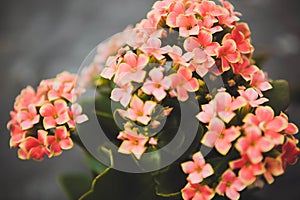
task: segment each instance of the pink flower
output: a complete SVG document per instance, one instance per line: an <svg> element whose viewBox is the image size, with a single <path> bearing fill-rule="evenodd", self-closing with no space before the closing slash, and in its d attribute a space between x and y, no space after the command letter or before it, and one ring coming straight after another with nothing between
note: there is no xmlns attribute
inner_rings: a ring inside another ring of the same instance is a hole
<svg viewBox="0 0 300 200"><path fill-rule="evenodd" d="M115 101L120 102L125 108L128 105L131 99L133 90L134 89L132 85L129 83L128 83L124 85L120 85L120 88L114 88L111 93L111 97L110 98Z"/></svg>
<svg viewBox="0 0 300 200"><path fill-rule="evenodd" d="M144 103L140 98L135 95L134 95L130 103L130 107L128 109L125 113L125 117L126 117L134 121L140 122L141 123L145 125L147 125L150 121L151 120L150 116L156 105L157 104L153 101L147 101Z"/></svg>
<svg viewBox="0 0 300 200"><path fill-rule="evenodd" d="M288 123L287 129L286 127L282 132L286 134L293 135L297 133L298 133L298 128L295 124L291 123ZM280 113L280 117L281 117L287 121L288 121L288 116L282 112Z"/></svg>
<svg viewBox="0 0 300 200"><path fill-rule="evenodd" d="M27 131L22 130L22 128L18 125L12 125L11 130L10 136L11 134L10 143L10 147L18 147L23 140L25 139L27 132Z"/></svg>
<svg viewBox="0 0 300 200"><path fill-rule="evenodd" d="M265 168L264 176L267 182L270 184L274 182L274 180L273 176L279 176L283 174L284 172L283 166L280 157L275 158L267 157L266 157L264 162Z"/></svg>
<svg viewBox="0 0 300 200"><path fill-rule="evenodd" d="M240 159L229 162L230 168L233 169L239 169L239 177L242 182L247 186L251 185L256 180L256 176L261 175L265 172L264 171L263 163L260 162L256 164L252 163L248 156L245 154L244 153Z"/></svg>
<svg viewBox="0 0 300 200"><path fill-rule="evenodd" d="M84 114L82 114L82 108L79 104L75 103L77 104L72 104L70 109L68 111L69 116L70 120L67 122L69 127L69 128L74 129L76 128L76 123L78 123L79 124L84 122L88 120L88 117Z"/></svg>
<svg viewBox="0 0 300 200"><path fill-rule="evenodd" d="M68 122L70 119L68 113L68 108L67 103L63 100L59 99L61 100L57 100L54 102L54 106L52 103L45 103L40 109L40 115L44 117L43 122L44 127L46 130L56 127L57 123L59 125L61 125Z"/></svg>
<svg viewBox="0 0 300 200"><path fill-rule="evenodd" d="M152 37L148 39L146 43L141 46L140 49L142 51L146 54L150 56L150 55L154 56L157 60L160 60L164 58L165 56L162 54L166 54L172 51L172 48L169 46L161 47L161 40L157 38Z"/></svg>
<svg viewBox="0 0 300 200"><path fill-rule="evenodd" d="M170 88L171 84L172 83L170 78L168 77L164 77L163 72L164 69L160 67L161 68L153 68L149 73L151 80L146 80L142 88L141 88L146 94L151 95L151 94L159 101L163 100L166 96L167 95L166 91Z"/></svg>
<svg viewBox="0 0 300 200"><path fill-rule="evenodd" d="M233 72L242 76L246 81L250 81L251 80L251 76L256 72L260 70L259 69L257 66L253 65L251 65L249 59L247 57L243 56L242 57L241 62L235 63L232 64Z"/></svg>
<svg viewBox="0 0 300 200"><path fill-rule="evenodd" d="M264 98L259 98L259 94L258 93L255 89L251 88L249 88L245 90L241 90L237 91L239 92L241 97L242 97L246 100L247 104L248 104L252 107L257 107L262 104L270 100L267 100L269 99L262 97Z"/></svg>
<svg viewBox="0 0 300 200"><path fill-rule="evenodd" d="M223 40L222 46L221 46L216 49L217 57L221 59L221 63L222 71L226 71L229 70L232 63L236 63L240 61L240 54L237 50L237 48L236 44L233 39Z"/></svg>
<svg viewBox="0 0 300 200"><path fill-rule="evenodd" d="M101 73L101 76L104 78L111 80L112 78L115 74L118 68L119 62L122 60L118 58L120 57L118 56L112 56L108 57L108 58L106 62L106 66L108 66L104 68Z"/></svg>
<svg viewBox="0 0 300 200"><path fill-rule="evenodd" d="M254 72L251 76L251 78L250 85L257 90L258 94L259 93L261 97L262 95L262 91L266 91L270 89L272 89L272 87L268 80L267 79L264 72L261 70L258 71Z"/></svg>
<svg viewBox="0 0 300 200"><path fill-rule="evenodd" d="M223 154L221 155L226 155L230 149L232 145L231 142L235 140L239 137L241 133L240 134L239 128L233 126L227 129L226 128L224 124L221 120L217 118L213 118L210 122L208 128L208 130L204 135L201 141L201 143L209 147L215 147L219 153Z"/></svg>
<svg viewBox="0 0 300 200"><path fill-rule="evenodd" d="M193 155L193 161L189 161L181 164L184 173L189 174L187 178L188 182L192 184L196 184L202 182L204 178L206 178L210 176L214 173L214 171L211 165L205 162L205 160L201 153L202 152L198 152Z"/></svg>
<svg viewBox="0 0 300 200"><path fill-rule="evenodd" d="M44 97L40 95L36 94L36 93L32 87L30 86L28 86L20 92L22 93L16 97L14 105L14 109L17 110L27 109L30 104L32 104L36 106L40 106L44 100Z"/></svg>
<svg viewBox="0 0 300 200"><path fill-rule="evenodd" d="M220 45L216 42L212 42L213 40L212 34L209 32L205 30L201 30L198 35L198 37L190 37L185 40L184 45L185 50L192 52L195 48L199 48L199 47L205 51L209 56L215 56L216 54L215 49L219 47Z"/></svg>
<svg viewBox="0 0 300 200"><path fill-rule="evenodd" d="M218 185L215 190L220 195L224 195L225 193L227 197L232 200L236 200L240 198L239 190L240 191L242 191L245 187L245 186L242 182L235 174L232 170L229 169L225 171L222 176L222 180Z"/></svg>
<svg viewBox="0 0 300 200"><path fill-rule="evenodd" d="M189 69L182 67L180 67L176 74L171 74L170 77L172 81L172 88L176 89L178 100L182 101L186 101L188 98L188 92L194 92L198 90L199 86L197 79L192 77L192 73Z"/></svg>
<svg viewBox="0 0 300 200"><path fill-rule="evenodd" d="M214 65L215 64L215 60L206 53L206 52L199 48L197 48L193 50L193 59L190 63L190 64L189 68L196 71L199 76L204 77Z"/></svg>
<svg viewBox="0 0 300 200"><path fill-rule="evenodd" d="M236 28L234 28L231 33L224 36L225 41L226 40L230 39L234 40L237 46L237 48L241 53L248 54L252 52L254 48L253 47L250 43L250 40L245 38L245 37L242 32L241 32Z"/></svg>
<svg viewBox="0 0 300 200"><path fill-rule="evenodd" d="M256 164L262 161L263 157L262 153L270 151L274 146L273 142L268 138L262 135L261 131L258 127L254 126L249 126L244 129L246 136L244 137L239 138L235 146L237 150L241 153L245 153L251 161L252 163Z"/></svg>
<svg viewBox="0 0 300 200"><path fill-rule="evenodd" d="M184 66L188 66L188 62L191 58L191 53L187 53L183 55L182 50L181 48L175 45L172 48L172 52L171 50L168 54L171 58L175 64L179 64Z"/></svg>
<svg viewBox="0 0 300 200"><path fill-rule="evenodd" d="M214 196L214 192L211 188L206 185L192 184L188 183L182 190L182 196L184 200L209 200L213 198Z"/></svg>
<svg viewBox="0 0 300 200"><path fill-rule="evenodd" d="M177 17L182 14L185 14L185 7L183 3L181 2L177 2L173 4L169 7L169 13L166 19L166 23L169 27L173 28L178 27L177 22Z"/></svg>
<svg viewBox="0 0 300 200"><path fill-rule="evenodd" d="M17 114L17 118L20 123L22 130L26 130L31 128L40 121L40 116L37 112L36 107L35 108L34 104L30 104L26 110L20 110Z"/></svg>
<svg viewBox="0 0 300 200"><path fill-rule="evenodd" d="M216 104L216 110L218 114L218 115L224 122L229 123L234 116L237 115L232 111L234 111L246 105L246 103L244 99L240 97L235 98L230 95L229 93L225 92L218 92L214 99L214 100Z"/></svg>
<svg viewBox="0 0 300 200"><path fill-rule="evenodd" d="M148 143L153 146L156 146L158 143L158 139L153 137L150 138Z"/></svg>
<svg viewBox="0 0 300 200"><path fill-rule="evenodd" d="M272 108L268 106L259 106L255 111L255 115L251 113L250 113L242 120L244 121L246 125L254 125L258 127L263 131L264 131L265 136L271 139L275 145L282 144L284 140L284 136L280 133L282 131L288 127L288 122L285 118L278 116L274 117L274 112Z"/></svg>
<svg viewBox="0 0 300 200"><path fill-rule="evenodd" d="M24 159L33 159L39 161L43 159L45 154L49 156L50 156L50 152L48 148L47 137L48 132L47 132L43 130L38 130L38 138L31 137L31 136L26 138L19 146L20 148L18 152L19 158Z"/></svg>
<svg viewBox="0 0 300 200"><path fill-rule="evenodd" d="M191 35L198 35L199 31L199 27L197 22L198 22L195 16L196 15L186 15L180 14L176 19L176 23L179 28L179 36L183 37L187 37Z"/></svg>
<svg viewBox="0 0 300 200"><path fill-rule="evenodd" d="M48 136L48 142L50 146L51 155L57 156L61 154L62 152L62 150L67 150L72 148L73 146L73 142L71 138L70 137L70 133L66 128L65 126L58 126L60 127L56 127L55 134L54 136Z"/></svg>
<svg viewBox="0 0 300 200"><path fill-rule="evenodd" d="M222 8L221 7L216 5L215 2L211 1L204 1L200 3L202 4L198 4L194 10L197 13L201 15L199 16L206 17L210 17L211 19L214 23L218 21L217 20L215 17L224 14L224 12Z"/></svg>
<svg viewBox="0 0 300 200"><path fill-rule="evenodd" d="M134 154L134 156L138 159L140 159L142 155L146 150L145 144L146 144L149 138L145 136L138 134L136 130L132 130L129 128L125 128L125 131L121 132L117 139L120 139L124 141L122 143L118 150L118 152L125 154Z"/></svg>
<svg viewBox="0 0 300 200"><path fill-rule="evenodd" d="M214 100L212 100L207 104L201 105L202 111L203 112L198 113L196 117L199 121L205 123L209 123L213 118L217 116L216 108L216 104Z"/></svg>
<svg viewBox="0 0 300 200"><path fill-rule="evenodd" d="M138 56L134 53L130 51L128 51L124 57L125 62L120 64L118 69L116 73L115 80L114 78L115 83L119 83L123 85L124 85L132 81L140 83L141 82L143 82L146 75L146 72L143 70L147 64L149 59L146 55L142 54Z"/></svg>

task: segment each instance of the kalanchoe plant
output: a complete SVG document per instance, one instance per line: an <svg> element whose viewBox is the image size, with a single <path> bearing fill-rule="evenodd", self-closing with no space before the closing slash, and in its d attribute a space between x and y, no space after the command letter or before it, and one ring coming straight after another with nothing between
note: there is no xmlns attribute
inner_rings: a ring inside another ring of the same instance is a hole
<svg viewBox="0 0 300 200"><path fill-rule="evenodd" d="M289 100L288 83L282 80L272 81L267 77L267 73L257 66L253 57L254 48L251 42L251 33L247 24L239 21L240 13L235 11L229 2L222 0L218 2L207 0L158 0L145 18L133 28L129 28L114 36L108 41L99 45L97 53L93 63L83 70L78 81L79 89L74 91L75 77L64 72L55 79L42 81L36 93L31 87L26 88L16 100L14 111L11 113L12 119L7 125L11 130L11 147L19 147L19 158L41 160L46 155L50 157L58 155L65 149L71 148L73 143L71 138L77 136L75 130L76 124L87 120L79 104L73 104L76 96L84 92L83 86L94 86L99 96L95 102L98 119L110 140L118 147L118 153L132 157L137 163L142 160L145 153L157 151L167 145L173 138L175 133L181 130L179 124L185 122L180 116L180 103L192 100L196 101L195 110L190 113L197 122L197 133L192 145L171 165L150 173L140 174L128 174L115 170L113 163L106 167L88 155L88 162L93 172L94 178L89 190L87 189L89 177L66 177L62 179L71 198L94 199L165 199L206 200L225 195L228 199L239 199L242 191L251 189L264 182L271 184L276 176L282 175L285 171L287 163L295 164L300 153L295 135L299 132L297 126L289 121L288 117L285 113ZM82 185L80 192L72 190L72 184L67 184L69 179ZM158 153L154 159L148 162L162 162L162 156ZM107 110L110 100L117 105L114 110ZM119 192L109 191L112 182ZM184 132L183 140L190 136L190 132ZM76 142L86 150L83 144L76 138ZM222 85L216 85L217 80L221 80ZM110 158L114 160L114 155L110 153ZM140 195L135 193L140 190Z"/></svg>

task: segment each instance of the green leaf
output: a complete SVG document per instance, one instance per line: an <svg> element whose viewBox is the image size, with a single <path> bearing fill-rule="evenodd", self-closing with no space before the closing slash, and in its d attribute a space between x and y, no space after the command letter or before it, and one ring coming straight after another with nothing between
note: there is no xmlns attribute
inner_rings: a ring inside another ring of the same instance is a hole
<svg viewBox="0 0 300 200"><path fill-rule="evenodd" d="M88 153L85 153L85 160L88 165L94 173L99 174L101 174L103 172L107 169L107 166L106 166L101 163Z"/></svg>
<svg viewBox="0 0 300 200"><path fill-rule="evenodd" d="M68 199L73 200L77 199L83 194L88 191L90 187L92 182L92 179L91 175L83 173L74 174L76 173L72 174L64 174L60 176L58 181L64 191L68 197Z"/></svg>
<svg viewBox="0 0 300 200"><path fill-rule="evenodd" d="M149 200L158 199L155 194L154 183L152 177L149 173L145 174L133 174L122 172L109 168L103 172L96 177L93 182L91 189L80 198L82 200L106 199L109 200L120 199L141 200L139 199L145 200Z"/></svg>
<svg viewBox="0 0 300 200"><path fill-rule="evenodd" d="M285 80L276 80L270 83L273 87L272 89L265 92L264 91L264 96L270 100L264 104L272 107L276 114L278 114L282 111L285 111L288 107L290 103L290 90L289 83Z"/></svg>

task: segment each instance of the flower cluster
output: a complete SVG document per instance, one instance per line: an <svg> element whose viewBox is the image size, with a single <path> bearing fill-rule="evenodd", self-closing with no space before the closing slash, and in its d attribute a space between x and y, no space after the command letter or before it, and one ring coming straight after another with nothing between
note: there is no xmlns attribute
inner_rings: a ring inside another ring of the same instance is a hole
<svg viewBox="0 0 300 200"><path fill-rule="evenodd" d="M63 72L53 79L43 80L38 87L36 91L30 86L22 90L20 95L16 97L14 105L14 111L10 111L11 119L6 126L11 132L10 146L12 147L19 148L18 155L20 159L27 159L42 160L46 156L50 157L60 155L63 151L73 147L73 142L71 138L71 134L75 129L77 123L81 123L87 120L87 116L82 114L81 115L82 110L81 106L75 102L79 94L75 91L75 84L78 76L66 72Z"/></svg>
<svg viewBox="0 0 300 200"><path fill-rule="evenodd" d="M283 174L287 163L294 164L300 152L297 146L298 141L294 136L299 130L294 124L289 122L287 115L282 112L275 116L273 109L267 105L269 99L264 96L265 92L272 89L271 82L264 71L256 65L252 57L254 49L251 43L251 33L247 24L239 21L240 13L235 11L233 6L227 1L221 0L217 3L210 0L162 0L155 3L152 9L142 21L133 28L129 28L111 39L111 42L107 42L99 46L98 53L92 66L99 66L100 79L109 80L107 85L111 88L110 98L120 105L117 110L122 120L122 127L117 136L120 141L119 153L132 154L138 159L142 158L143 153L155 149L161 145L161 129L164 119L172 113L173 107L164 103L170 99L175 99L180 102L188 101L191 93L196 93L197 99L201 107L201 112L196 115L200 125L206 128L199 144L212 148L219 158L224 157L226 169L218 171L219 177L215 177L216 167L213 163L213 159L205 158L199 151L193 155L193 160L182 163L182 171L188 175L187 184L182 190L182 198L187 199L212 199L215 194L224 195L231 199L238 199L242 190L264 177L268 183L272 183L275 177ZM217 92L213 95L207 91L208 86L204 79L212 77L222 77L225 85L221 88L214 88Z"/></svg>

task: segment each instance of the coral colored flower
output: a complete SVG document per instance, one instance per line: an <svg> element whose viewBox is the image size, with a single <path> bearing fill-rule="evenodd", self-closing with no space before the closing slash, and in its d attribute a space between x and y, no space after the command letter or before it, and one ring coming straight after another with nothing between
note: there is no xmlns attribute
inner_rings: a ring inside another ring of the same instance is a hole
<svg viewBox="0 0 300 200"><path fill-rule="evenodd" d="M71 107L68 112L70 120L67 122L69 127L69 128L74 129L76 128L76 123L79 124L84 122L88 120L88 117L84 114L82 114L82 108L79 104L75 103L77 104L72 104Z"/></svg>
<svg viewBox="0 0 300 200"><path fill-rule="evenodd" d="M185 14L185 7L183 3L178 1L179 2L177 2L173 4L169 7L169 13L166 19L166 23L168 26L173 28L178 27L177 22L177 17L182 14Z"/></svg>
<svg viewBox="0 0 300 200"><path fill-rule="evenodd" d="M111 97L110 98L115 101L120 102L125 108L128 105L132 97L132 93L134 88L133 88L132 84L128 83L124 85L120 85L120 88L114 88L111 93Z"/></svg>
<svg viewBox="0 0 300 200"><path fill-rule="evenodd" d="M187 37L191 35L198 35L199 31L198 21L197 20L195 16L196 15L186 15L180 14L176 19L176 23L179 28L179 36L183 37Z"/></svg>
<svg viewBox="0 0 300 200"><path fill-rule="evenodd" d="M287 128L282 131L282 132L286 134L293 135L297 133L298 133L298 128L295 124L291 123L288 123L288 124ZM282 112L280 113L280 117L281 117L287 121L288 121L288 116Z"/></svg>
<svg viewBox="0 0 300 200"><path fill-rule="evenodd" d="M40 121L40 116L37 112L36 107L35 108L34 104L30 104L26 110L20 110L17 114L17 118L20 123L22 130L26 130L31 128Z"/></svg>
<svg viewBox="0 0 300 200"><path fill-rule="evenodd" d="M119 83L123 85L124 85L132 81L140 83L141 82L143 82L146 75L146 73L144 69L147 64L149 60L148 56L147 56L143 54L137 55L129 50L124 57L124 62L119 65L114 81L115 83Z"/></svg>
<svg viewBox="0 0 300 200"><path fill-rule="evenodd" d="M196 184L202 182L203 179L208 177L212 175L214 172L214 171L211 165L205 162L205 160L201 152L198 152L193 155L193 161L188 161L184 163L181 164L182 170L185 172L183 173L189 174L187 178L188 181L192 184Z"/></svg>
<svg viewBox="0 0 300 200"><path fill-rule="evenodd" d="M68 122L70 119L68 113L68 108L67 103L63 100L58 100L54 102L54 106L52 103L47 103L43 105L40 109L40 115L44 117L43 122L44 127L46 130L52 128L56 127L57 123L59 125L61 125Z"/></svg>
<svg viewBox="0 0 300 200"><path fill-rule="evenodd" d="M241 153L245 153L251 161L251 162L255 164L260 162L264 159L262 153L270 151L274 146L274 145L270 138L263 136L262 135L261 131L258 127L254 126L249 126L244 129L246 135L243 137L239 138L235 146L237 150Z"/></svg>
<svg viewBox="0 0 300 200"><path fill-rule="evenodd" d="M297 161L300 154L300 150L297 146L298 140L294 139L292 139L288 138L284 145L282 147L282 152L281 157L284 169L286 169L286 163L288 163L292 165L294 165Z"/></svg>
<svg viewBox="0 0 300 200"><path fill-rule="evenodd" d="M236 200L240 198L239 190L240 191L242 191L245 187L245 186L242 182L235 174L232 170L229 169L225 171L222 176L222 180L218 185L215 190L219 195L224 195L225 193L227 197L232 200Z"/></svg>
<svg viewBox="0 0 300 200"><path fill-rule="evenodd" d="M223 14L225 14L224 13L223 9L219 6L216 5L215 2L211 1L204 1L200 3L202 4L198 4L194 10L197 13L201 15L199 16L206 17L210 17L211 19L214 23L218 21L217 20L215 17L219 16Z"/></svg>
<svg viewBox="0 0 300 200"><path fill-rule="evenodd" d="M163 55L166 54L170 52L172 52L172 48L169 46L161 47L161 40L157 38L152 37L148 39L146 43L141 46L140 49L142 51L146 54L150 56L150 55L154 56L157 60L160 60L166 57Z"/></svg>
<svg viewBox="0 0 300 200"><path fill-rule="evenodd" d="M156 105L157 104L153 101L147 101L144 103L140 98L135 95L134 95L130 103L130 107L128 109L125 113L125 117L126 117L134 121L140 122L141 123L145 125L147 125L150 121L151 120L150 116L154 109Z"/></svg>
<svg viewBox="0 0 300 200"><path fill-rule="evenodd" d="M269 99L262 97L264 98L259 98L259 94L258 93L255 89L251 88L249 88L245 90L241 90L237 91L239 92L241 97L242 97L246 100L247 104L248 104L252 107L257 107L262 104L270 100L267 100Z"/></svg>
<svg viewBox="0 0 300 200"><path fill-rule="evenodd" d="M141 88L146 94L151 95L151 94L159 101L163 100L166 96L167 95L166 90L168 90L170 88L171 84L172 83L170 78L166 76L164 78L163 70L165 69L161 68L153 68L149 73L150 80L146 80L142 88Z"/></svg>
<svg viewBox="0 0 300 200"><path fill-rule="evenodd" d="M284 172L283 166L280 157L276 158L266 157L264 162L265 168L264 176L267 182L270 184L274 182L274 180L273 176L279 176L283 174Z"/></svg>
<svg viewBox="0 0 300 200"><path fill-rule="evenodd" d="M40 106L44 100L44 97L37 94L31 86L28 86L20 92L22 93L16 97L14 105L14 109L17 110L27 109L30 104L37 105L35 106Z"/></svg>
<svg viewBox="0 0 300 200"><path fill-rule="evenodd" d="M222 71L226 71L229 70L232 63L236 63L240 61L240 54L237 50L237 48L236 44L233 39L223 40L222 46L221 46L216 49L216 53L217 57L221 59L221 63Z"/></svg>
<svg viewBox="0 0 300 200"><path fill-rule="evenodd" d="M188 98L188 92L194 92L199 89L199 84L197 80L197 79L192 77L192 73L189 69L182 67L180 67L176 74L171 74L170 77L172 81L172 88L176 89L176 92L178 100L182 101L186 101Z"/></svg>
<svg viewBox="0 0 300 200"><path fill-rule="evenodd" d="M22 130L22 128L18 125L12 125L10 135L11 135L10 142L10 147L18 147L21 142L25 139L27 132L27 131Z"/></svg>
<svg viewBox="0 0 300 200"><path fill-rule="evenodd" d="M193 58L190 64L189 68L195 70L199 76L204 77L214 65L215 64L215 60L210 56L203 50L199 48L195 48L197 49L194 49L192 55L193 53Z"/></svg>
<svg viewBox="0 0 300 200"><path fill-rule="evenodd" d="M288 127L288 121L282 117L278 116L274 117L274 112L272 108L268 106L259 106L255 111L255 115L251 113L247 114L243 121L247 125L254 125L258 127L263 131L264 131L265 136L269 138L273 141L274 144L282 144L284 139L284 137L280 132L284 130Z"/></svg>
<svg viewBox="0 0 300 200"><path fill-rule="evenodd" d="M240 132L238 127L233 126L227 129L226 130L225 124L221 120L217 118L213 118L210 122L208 128L208 130L204 135L201 141L201 143L209 147L215 147L217 151L223 155L226 155L230 149L232 145L231 142L238 138L240 136Z"/></svg>
<svg viewBox="0 0 300 200"><path fill-rule="evenodd" d="M209 200L213 198L215 194L214 195L214 191L211 188L206 185L192 184L188 183L182 190L181 192L182 194L182 198L185 200Z"/></svg>
<svg viewBox="0 0 300 200"><path fill-rule="evenodd" d="M245 37L242 32L241 32L236 28L234 28L231 33L224 36L225 41L226 40L231 39L235 41L237 48L241 53L247 54L252 52L253 51L253 47L250 43L250 40L245 38Z"/></svg>
<svg viewBox="0 0 300 200"><path fill-rule="evenodd" d="M241 62L235 63L232 64L233 71L234 73L242 76L246 81L250 81L251 80L251 76L256 72L260 70L259 69L257 66L250 64L250 62L248 58L244 56L243 56L241 60Z"/></svg>
<svg viewBox="0 0 300 200"><path fill-rule="evenodd" d="M149 138L140 134L138 134L136 130L132 130L129 128L125 128L125 131L119 133L118 139L124 140L118 150L118 152L125 154L131 154L131 153L138 159L140 159L142 155L146 150L145 144L146 144Z"/></svg>
<svg viewBox="0 0 300 200"><path fill-rule="evenodd" d="M257 90L258 94L259 93L261 97L262 95L262 91L266 91L273 88L272 87L272 86L267 79L265 73L261 70L258 71L254 72L251 76L251 78L250 85Z"/></svg>
<svg viewBox="0 0 300 200"><path fill-rule="evenodd" d="M47 137L47 132L43 130L38 130L37 134L38 136L38 138L31 137L31 136L26 138L19 146L20 148L18 152L19 158L24 159L33 159L38 161L43 159L45 155L45 154L49 156L50 156L50 152L47 146L48 146Z"/></svg>
<svg viewBox="0 0 300 200"><path fill-rule="evenodd" d="M61 154L62 152L62 150L67 150L72 148L73 146L73 142L71 138L70 137L70 133L66 128L65 126L58 126L60 127L56 127L54 136L48 136L48 142L50 146L50 150L52 155L57 156Z"/></svg>
<svg viewBox="0 0 300 200"><path fill-rule="evenodd" d="M251 185L256 180L256 176L261 175L263 174L265 170L263 164L264 163L259 162L256 164L252 163L248 156L245 154L244 153L240 159L229 162L229 165L231 169L239 169L239 177L242 182L247 186Z"/></svg>
<svg viewBox="0 0 300 200"><path fill-rule="evenodd" d="M219 43L215 42L213 42L213 38L211 33L209 31L205 30L201 30L198 35L197 37L190 37L185 40L184 45L185 50L192 52L195 48L199 48L199 47L205 51L209 56L215 56L216 54L215 49L219 47L220 46Z"/></svg>

